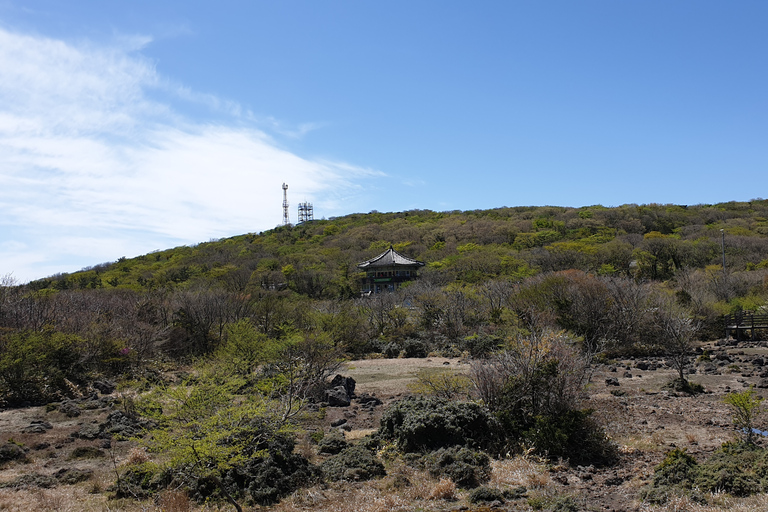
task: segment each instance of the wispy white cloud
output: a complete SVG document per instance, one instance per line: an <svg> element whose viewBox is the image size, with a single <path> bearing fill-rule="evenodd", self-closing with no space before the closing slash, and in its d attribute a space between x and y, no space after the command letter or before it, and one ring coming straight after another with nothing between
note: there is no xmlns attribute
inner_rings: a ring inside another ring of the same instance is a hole
<svg viewBox="0 0 768 512"><path fill-rule="evenodd" d="M0 239L0 275L10 272L23 281L160 248L273 227L281 221L282 182L289 183L291 196L312 201L329 216L347 212L360 190L360 180L380 173L341 162L311 160L289 152L264 131L243 126L249 115L237 103L194 91L163 77L139 51L152 41L149 36L120 36L112 47L99 47L89 43L74 43L0 30ZM151 90L171 92L175 98L205 105L217 114L217 123L185 119L166 103L151 99ZM308 123L292 130L274 130L277 135L299 137L318 126ZM233 120L228 124L220 119L222 112Z"/></svg>

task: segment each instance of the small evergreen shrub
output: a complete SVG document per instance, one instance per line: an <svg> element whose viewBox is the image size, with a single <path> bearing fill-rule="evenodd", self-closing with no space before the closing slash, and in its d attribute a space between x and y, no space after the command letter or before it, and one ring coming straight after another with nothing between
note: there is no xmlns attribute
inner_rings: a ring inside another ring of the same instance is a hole
<svg viewBox="0 0 768 512"><path fill-rule="evenodd" d="M401 352L401 346L395 342L392 342L387 344L384 348L382 352L384 353L385 357L390 359L394 358L398 358Z"/></svg>
<svg viewBox="0 0 768 512"><path fill-rule="evenodd" d="M473 488L488 481L491 475L490 459L487 454L469 449L465 447L443 448L425 455L423 461L425 467L433 477L448 477L458 486L464 488Z"/></svg>
<svg viewBox="0 0 768 512"><path fill-rule="evenodd" d="M26 454L23 448L11 440L8 441L8 442L0 446L0 466L7 462L16 460L19 461L26 459Z"/></svg>
<svg viewBox="0 0 768 512"><path fill-rule="evenodd" d="M263 505L274 504L297 489L311 483L318 478L318 471L306 458L297 453L293 453L295 442L291 435L277 435L268 445L268 455L264 457L254 457L245 463L237 466L228 471L223 481L230 491L256 504ZM200 499L219 492L218 487L212 485L204 489L199 489L196 498Z"/></svg>
<svg viewBox="0 0 768 512"><path fill-rule="evenodd" d="M384 466L371 451L360 445L354 445L347 448L338 454L325 461L321 466L322 472L327 479L333 481L363 481L378 477L384 476L386 473Z"/></svg>
<svg viewBox="0 0 768 512"><path fill-rule="evenodd" d="M420 340L412 339L408 339L403 342L403 349L405 357L410 358L426 358L428 354L428 348L425 342Z"/></svg>
<svg viewBox="0 0 768 512"><path fill-rule="evenodd" d="M168 476L158 465L151 462L147 462L137 465L128 466L117 482L115 488L115 498L131 498L142 499L150 496L168 484L170 480Z"/></svg>
<svg viewBox="0 0 768 512"><path fill-rule="evenodd" d="M743 443L726 443L715 452L707 461L700 466L695 484L703 490L712 492L720 490L739 497L747 496L768 490L768 451L751 444Z"/></svg>
<svg viewBox="0 0 768 512"><path fill-rule="evenodd" d="M478 487L470 492L468 499L469 502L474 504L484 502L490 502L497 501L503 503L505 502L505 497L503 492L495 488L483 487Z"/></svg>
<svg viewBox="0 0 768 512"><path fill-rule="evenodd" d="M476 449L495 449L499 443L499 428L495 419L484 406L473 402L460 402L431 397L409 397L394 404L383 414L377 435L384 440L395 442L400 450L407 452L425 452L453 446L464 446Z"/></svg>
<svg viewBox="0 0 768 512"><path fill-rule="evenodd" d="M697 478L699 468L696 460L684 449L674 449L667 454L661 464L655 468L653 483L654 487L660 487L679 486L690 489Z"/></svg>
<svg viewBox="0 0 768 512"><path fill-rule="evenodd" d="M520 436L526 444L533 446L538 454L553 459L559 458L568 459L575 464L582 465L596 464L601 465L608 464L615 460L617 455L617 448L608 438L604 431L591 417L592 410L570 410L556 416L537 416L533 418L532 425L522 432Z"/></svg>
<svg viewBox="0 0 768 512"><path fill-rule="evenodd" d="M339 453L349 446L343 435L339 431L334 431L324 436L318 443L318 452L321 454L329 454L334 455Z"/></svg>
<svg viewBox="0 0 768 512"><path fill-rule="evenodd" d="M104 451L98 448L90 446L81 446L83 447L78 447L73 450L70 455L69 459L90 459L101 458L106 455Z"/></svg>
<svg viewBox="0 0 768 512"><path fill-rule="evenodd" d="M768 491L768 451L753 444L729 442L725 444L703 463L699 463L683 449L676 449L669 452L662 463L656 468L652 484L641 493L641 497L648 502L656 504L666 503L673 496L686 495L695 501L706 502L701 492L724 492L737 497L743 497Z"/></svg>

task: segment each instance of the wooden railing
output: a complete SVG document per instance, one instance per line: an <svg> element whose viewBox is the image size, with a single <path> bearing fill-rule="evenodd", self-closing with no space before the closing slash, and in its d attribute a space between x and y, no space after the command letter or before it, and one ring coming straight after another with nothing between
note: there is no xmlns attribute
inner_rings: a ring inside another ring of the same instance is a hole
<svg viewBox="0 0 768 512"><path fill-rule="evenodd" d="M735 331L737 339L741 340L742 331L750 330L753 342L756 338L756 330L761 329L768 329L768 314L749 312L745 312L747 311L725 316L725 336L727 337Z"/></svg>

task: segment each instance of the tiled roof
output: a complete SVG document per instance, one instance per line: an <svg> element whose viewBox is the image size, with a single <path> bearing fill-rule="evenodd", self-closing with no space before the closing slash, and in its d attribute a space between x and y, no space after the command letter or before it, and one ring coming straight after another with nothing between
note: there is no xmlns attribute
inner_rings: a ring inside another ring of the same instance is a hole
<svg viewBox="0 0 768 512"><path fill-rule="evenodd" d="M388 250L373 258L364 262L358 264L357 267L363 269L371 267L409 266L424 266L425 263L405 256L397 252L391 246Z"/></svg>

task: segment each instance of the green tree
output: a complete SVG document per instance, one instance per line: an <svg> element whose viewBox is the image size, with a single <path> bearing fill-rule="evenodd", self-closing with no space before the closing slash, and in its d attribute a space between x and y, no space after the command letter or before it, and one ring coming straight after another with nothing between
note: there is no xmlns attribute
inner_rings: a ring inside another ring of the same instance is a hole
<svg viewBox="0 0 768 512"><path fill-rule="evenodd" d="M163 453L165 461L165 469L181 481L198 483L205 480L214 482L228 501L240 512L242 508L235 498L238 490L230 488L223 481L226 473L232 469L268 455L267 446L275 437L290 431L291 425L276 414L274 405L257 395L245 396L236 394L245 382L239 378L214 378L208 376L201 382L186 382L178 386L159 391L155 394L153 403L143 403L145 411L152 411L159 426L151 431L147 441L150 451Z"/></svg>
<svg viewBox="0 0 768 512"><path fill-rule="evenodd" d="M723 401L730 406L734 425L743 433L744 439L747 444L752 444L754 437L754 422L756 418L762 411L762 403L764 399L756 394L752 387L740 393L736 392L726 395Z"/></svg>

